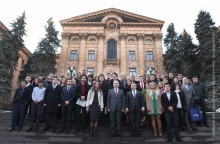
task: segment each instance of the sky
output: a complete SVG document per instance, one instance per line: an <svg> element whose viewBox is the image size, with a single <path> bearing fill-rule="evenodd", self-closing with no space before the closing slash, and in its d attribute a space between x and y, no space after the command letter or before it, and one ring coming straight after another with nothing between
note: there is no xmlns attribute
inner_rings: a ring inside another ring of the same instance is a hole
<svg viewBox="0 0 220 144"><path fill-rule="evenodd" d="M55 28L59 31L59 39L62 31L62 28L59 21L65 19L84 14L101 10L109 8L115 8L145 16L164 21L164 25L162 29L163 36L165 37L166 31L169 24L173 22L177 33L179 34L183 31L184 27L188 33L192 36L193 42L197 44L196 36L194 32L194 24L198 14L200 10L203 10L209 12L216 26L220 26L220 15L219 0L61 0L1 0L0 7L0 21L11 30L10 23L14 20L24 12L26 13L26 31L27 36L24 36L25 46L33 53L41 39L45 37L45 26L48 19L52 17L55 24Z"/></svg>

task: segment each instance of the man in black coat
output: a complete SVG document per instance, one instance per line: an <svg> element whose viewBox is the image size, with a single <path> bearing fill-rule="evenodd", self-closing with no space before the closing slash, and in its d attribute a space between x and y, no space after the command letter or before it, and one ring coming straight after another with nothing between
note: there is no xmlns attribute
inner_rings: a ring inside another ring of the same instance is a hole
<svg viewBox="0 0 220 144"><path fill-rule="evenodd" d="M131 91L127 92L126 97L126 112L129 112L130 119L130 123L131 127L130 136L140 136L141 134L140 128L141 126L141 111L145 111L144 100L143 96L141 92L136 90L136 83L133 82L131 85Z"/></svg>
<svg viewBox="0 0 220 144"><path fill-rule="evenodd" d="M195 97L196 95L199 99L198 98L197 103L201 108L202 113L203 117L203 122L204 126L209 127L209 125L207 123L206 107L206 103L208 96L208 94L204 85L203 83L202 85L202 83L198 81L198 77L196 76L194 76L192 80L193 80L193 84L192 86L195 92Z"/></svg>
<svg viewBox="0 0 220 144"><path fill-rule="evenodd" d="M76 86L75 91L75 96L77 99L77 103L81 101L86 104L87 96L88 92L90 88L90 87L87 83L87 77L86 75L82 75L80 76L81 82ZM87 125L87 120L86 115L87 117L86 110L86 105L83 106L81 105L76 104L76 129L75 133L79 132L81 130L85 129Z"/></svg>
<svg viewBox="0 0 220 144"><path fill-rule="evenodd" d="M174 130L175 136L177 142L182 142L181 138L180 140L180 135L178 123L178 118L177 105L178 101L176 93L174 92L171 93L170 88L170 84L166 83L168 84L165 84L165 94L164 92L161 96L161 102L164 109L165 116L167 124L168 139L167 142L172 142L172 125L174 126Z"/></svg>
<svg viewBox="0 0 220 144"><path fill-rule="evenodd" d="M56 130L56 119L58 111L58 107L62 106L61 105L61 96L62 88L57 84L58 82L58 78L56 77L54 77L52 83L52 85L48 85L46 89L43 102L43 106L45 107L45 117L46 115L45 128L42 130L45 131L49 130L50 126L51 123L52 125L52 131L55 132Z"/></svg>
<svg viewBox="0 0 220 144"><path fill-rule="evenodd" d="M21 130L24 122L25 114L26 107L27 105L30 100L30 89L26 87L27 83L27 81L23 80L21 83L21 87L17 89L13 98L12 105L12 123L11 128L8 129L8 131L9 131L15 130L15 126L16 126L18 120L18 125L19 127L18 131L22 131Z"/></svg>
<svg viewBox="0 0 220 144"><path fill-rule="evenodd" d="M67 86L62 89L61 97L62 103L61 101L62 111L62 128L60 132L62 132L66 129L67 129L67 133L70 133L71 125L72 109L73 105L74 93L74 89L71 85L72 81L72 79L68 79L67 82Z"/></svg>

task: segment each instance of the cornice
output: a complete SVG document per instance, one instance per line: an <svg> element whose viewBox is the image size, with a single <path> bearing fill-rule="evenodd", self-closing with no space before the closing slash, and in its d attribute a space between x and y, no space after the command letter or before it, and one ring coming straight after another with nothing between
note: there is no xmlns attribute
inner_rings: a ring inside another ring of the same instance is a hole
<svg viewBox="0 0 220 144"><path fill-rule="evenodd" d="M107 26L107 23L103 22L66 22L61 24L63 25L61 26ZM151 26L158 27L162 28L163 24L161 23L117 23L118 26Z"/></svg>

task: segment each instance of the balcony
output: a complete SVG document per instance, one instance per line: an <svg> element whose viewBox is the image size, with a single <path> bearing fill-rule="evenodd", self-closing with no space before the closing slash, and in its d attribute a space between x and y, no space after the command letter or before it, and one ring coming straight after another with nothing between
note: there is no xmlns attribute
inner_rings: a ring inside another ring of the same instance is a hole
<svg viewBox="0 0 220 144"><path fill-rule="evenodd" d="M106 66L108 64L116 64L118 67L120 64L120 60L118 59L113 59L107 58L109 59L104 59L104 66Z"/></svg>

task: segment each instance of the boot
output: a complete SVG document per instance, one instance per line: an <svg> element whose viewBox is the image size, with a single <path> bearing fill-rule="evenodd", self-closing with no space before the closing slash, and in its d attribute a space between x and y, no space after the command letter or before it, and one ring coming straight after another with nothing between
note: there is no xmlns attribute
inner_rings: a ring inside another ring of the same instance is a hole
<svg viewBox="0 0 220 144"><path fill-rule="evenodd" d="M96 132L97 128L94 128L93 131L93 136L96 137L97 137L97 130Z"/></svg>

